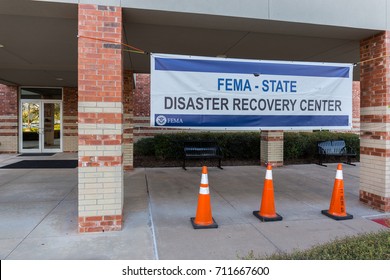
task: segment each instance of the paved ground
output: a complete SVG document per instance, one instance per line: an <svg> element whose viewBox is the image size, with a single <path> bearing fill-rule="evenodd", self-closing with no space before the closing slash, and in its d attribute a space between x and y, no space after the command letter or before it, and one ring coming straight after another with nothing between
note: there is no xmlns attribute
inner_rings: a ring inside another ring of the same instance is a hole
<svg viewBox="0 0 390 280"><path fill-rule="evenodd" d="M209 178L213 215L219 225L219 229L193 230L189 218L195 215L201 172L201 168L194 167L185 171L180 168L140 168L125 175L124 229L119 232L84 234L77 233L77 169L0 169L0 259L234 259L245 256L251 251L261 256L280 251L290 252L296 249L304 249L340 237L385 229L386 228L368 219L383 214L358 203L359 167L344 166L345 195L348 212L354 215L354 220L335 221L322 215L321 210L328 208L337 164L329 164L327 168L316 165L291 165L273 170L276 208L278 213L284 217L282 222L262 223L252 215L253 210L259 210L265 169L257 166L214 168L209 168ZM10 163L29 158L12 155L0 155L0 167ZM52 159L75 158L73 154L56 154Z"/></svg>

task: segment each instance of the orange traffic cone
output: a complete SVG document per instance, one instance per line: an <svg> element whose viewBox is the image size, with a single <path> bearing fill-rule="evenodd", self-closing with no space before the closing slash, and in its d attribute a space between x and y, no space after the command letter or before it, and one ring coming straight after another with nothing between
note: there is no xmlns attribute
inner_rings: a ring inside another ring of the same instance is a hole
<svg viewBox="0 0 390 280"><path fill-rule="evenodd" d="M322 210L321 213L333 219L338 220L342 220L351 219L354 217L346 212L346 211L344 195L344 185L342 169L342 164L338 164L333 191L331 200L329 210Z"/></svg>
<svg viewBox="0 0 390 280"><path fill-rule="evenodd" d="M202 170L202 174L199 193L198 200L198 204L195 218L193 217L190 219L194 229L217 228L219 227L213 218L212 219L212 214L210 198L208 180L208 176L207 167L203 165Z"/></svg>
<svg viewBox="0 0 390 280"><path fill-rule="evenodd" d="M261 204L260 209L260 211L253 211L253 215L257 217L259 219L264 222L273 221L279 221L283 219L280 215L276 213L275 209L274 196L274 192L272 176L272 166L268 163L264 182L264 185Z"/></svg>

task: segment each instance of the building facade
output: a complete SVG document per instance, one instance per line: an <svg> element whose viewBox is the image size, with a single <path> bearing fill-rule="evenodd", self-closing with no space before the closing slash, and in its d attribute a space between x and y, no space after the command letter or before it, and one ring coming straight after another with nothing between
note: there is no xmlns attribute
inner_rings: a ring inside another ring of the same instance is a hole
<svg viewBox="0 0 390 280"><path fill-rule="evenodd" d="M390 139L389 115L390 71L390 3L386 0L371 2L360 0L329 1L247 0L237 2L232 0L205 1L77 0L43 0L39 1L19 0L5 0L0 3L0 25L10 27L0 31L0 153L49 152L77 152L79 161L78 173L79 187L79 232L120 230L122 225L124 171L133 169L133 142L140 138L153 135L157 130L148 126L150 114L149 52L260 59L355 63L354 72L354 131L361 130L361 156L360 201L382 211L390 212L390 153L388 147ZM261 131L261 161L283 166L283 131ZM23 47L28 40L29 48Z"/></svg>

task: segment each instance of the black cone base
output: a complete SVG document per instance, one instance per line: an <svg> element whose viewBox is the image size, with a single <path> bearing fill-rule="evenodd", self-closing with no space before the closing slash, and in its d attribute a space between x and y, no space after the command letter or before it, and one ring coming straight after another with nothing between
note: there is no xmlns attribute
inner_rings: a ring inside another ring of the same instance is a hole
<svg viewBox="0 0 390 280"><path fill-rule="evenodd" d="M253 211L253 215L263 222L280 221L283 219L280 215L276 213L276 216L274 217L269 217L261 216L259 213L259 211Z"/></svg>
<svg viewBox="0 0 390 280"><path fill-rule="evenodd" d="M215 222L214 218L212 218L213 222L212 224L208 225L201 225L195 224L195 217L191 217L190 219L193 227L195 229L205 229L214 228L218 228L218 224Z"/></svg>
<svg viewBox="0 0 390 280"><path fill-rule="evenodd" d="M346 216L339 216L333 215L328 212L328 210L322 210L321 213L326 216L335 220L344 220L353 219L353 215L346 213Z"/></svg>

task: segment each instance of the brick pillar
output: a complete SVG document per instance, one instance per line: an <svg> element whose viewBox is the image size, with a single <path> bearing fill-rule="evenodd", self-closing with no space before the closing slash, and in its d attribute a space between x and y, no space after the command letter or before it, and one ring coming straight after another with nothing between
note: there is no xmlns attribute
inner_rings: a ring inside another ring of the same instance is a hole
<svg viewBox="0 0 390 280"><path fill-rule="evenodd" d="M124 99L123 107L124 111L123 136L123 150L124 156L123 160L124 164L124 170L133 170L133 72L125 70L124 75L124 84L123 101Z"/></svg>
<svg viewBox="0 0 390 280"><path fill-rule="evenodd" d="M63 152L78 152L78 88L63 88L63 120L62 118L63 125Z"/></svg>
<svg viewBox="0 0 390 280"><path fill-rule="evenodd" d="M376 209L387 212L390 212L390 122L390 58L385 56L390 54L390 32L383 32L360 42L360 55L361 61L370 60L361 64L360 76L361 82L361 128L360 151L360 201Z"/></svg>
<svg viewBox="0 0 390 280"><path fill-rule="evenodd" d="M18 153L18 89L16 86L8 86L0 84L0 153Z"/></svg>
<svg viewBox="0 0 390 280"><path fill-rule="evenodd" d="M121 48L122 36L122 9L118 7L79 4L79 13L78 30L79 34L78 49L78 116L79 186L79 232L95 232L120 230L122 226L122 216L124 195L123 190L123 156L122 152L123 136L123 60ZM80 37L85 36L116 41L118 44L104 42Z"/></svg>
<svg viewBox="0 0 390 280"><path fill-rule="evenodd" d="M265 165L265 163L269 163L275 166L283 166L283 146L284 142L283 131L261 131L260 156L261 165Z"/></svg>

